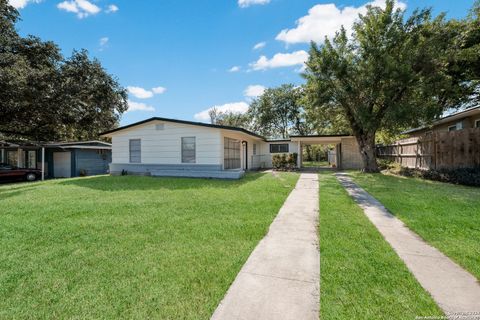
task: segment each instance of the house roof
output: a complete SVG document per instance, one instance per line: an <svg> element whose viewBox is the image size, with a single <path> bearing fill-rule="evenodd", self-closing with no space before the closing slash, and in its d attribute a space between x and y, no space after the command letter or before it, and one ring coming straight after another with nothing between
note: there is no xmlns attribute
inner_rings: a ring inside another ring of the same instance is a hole
<svg viewBox="0 0 480 320"><path fill-rule="evenodd" d="M474 107L470 108L454 113L451 114L441 118L433 122L432 122L431 126L423 126L415 128L410 129L403 132L401 133L406 134L411 133L429 128L432 126L438 125L446 122L458 120L467 117L477 114L480 114L480 106L476 106L478 107Z"/></svg>
<svg viewBox="0 0 480 320"><path fill-rule="evenodd" d="M276 142L288 142L293 140L298 141L301 139L308 139L309 141L312 139L323 140L331 138L333 139L336 138L349 137L350 135L346 134L324 135L294 135L290 136L290 139L268 139L262 136L248 130L239 127L210 124L205 123L182 120L168 118L158 117L153 117L144 120L101 133L100 136L107 136L112 133L120 131L137 126L153 121L160 121L178 123L191 125L205 127L229 130L240 132L259 138L267 142L275 143Z"/></svg>
<svg viewBox="0 0 480 320"><path fill-rule="evenodd" d="M237 127L220 125L197 122L182 120L166 118L158 117L154 117L137 122L111 130L104 132L99 135L104 136L112 133L130 128L147 123L153 121L161 121L177 123L198 126L213 128L228 130L236 131L244 133L264 140L266 139L262 136L242 128Z"/></svg>

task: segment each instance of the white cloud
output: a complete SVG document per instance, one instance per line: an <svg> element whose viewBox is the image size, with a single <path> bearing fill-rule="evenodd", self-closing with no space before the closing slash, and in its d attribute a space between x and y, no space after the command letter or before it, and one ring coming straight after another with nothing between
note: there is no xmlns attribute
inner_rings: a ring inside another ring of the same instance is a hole
<svg viewBox="0 0 480 320"><path fill-rule="evenodd" d="M324 4L319 4L314 6L309 10L307 15L302 17L296 21L296 27L291 29L283 29L276 37L277 40L283 41L289 44L298 43L308 43L312 41L320 43L324 41L325 37L330 38L334 38L335 32L339 31L342 25L347 30L347 34L350 34L353 24L358 18L358 14L365 14L367 11L367 5L377 6L385 8L385 0L375 0L358 7L349 6L342 8L338 8L334 3ZM403 10L407 7L405 2L398 1L395 6Z"/></svg>
<svg viewBox="0 0 480 320"><path fill-rule="evenodd" d="M109 38L107 37L102 37L101 39L100 37L99 43L99 47L100 45L99 51L103 51L104 49L108 47Z"/></svg>
<svg viewBox="0 0 480 320"><path fill-rule="evenodd" d="M250 67L254 70L264 70L273 68L286 67L292 66L299 65L303 66L306 61L307 61L309 56L307 52L303 50L299 50L291 53L278 53L274 55L270 60L265 56L261 56L257 61L250 64Z"/></svg>
<svg viewBox="0 0 480 320"><path fill-rule="evenodd" d="M69 12L76 13L78 18L84 18L90 15L98 14L101 10L99 7L92 3L87 0L69 0L58 3L57 8Z"/></svg>
<svg viewBox="0 0 480 320"><path fill-rule="evenodd" d="M113 4L112 4L108 6L106 10L106 13L114 13L118 11L119 10L118 6L117 6Z"/></svg>
<svg viewBox="0 0 480 320"><path fill-rule="evenodd" d="M239 7L244 8L248 7L252 5L263 5L267 4L272 0L238 0L238 3Z"/></svg>
<svg viewBox="0 0 480 320"><path fill-rule="evenodd" d="M15 8L17 9L21 9L23 8L30 3L38 3L42 1L40 0L9 0L9 4Z"/></svg>
<svg viewBox="0 0 480 320"><path fill-rule="evenodd" d="M166 88L164 87L159 86L159 87L152 88L152 92L155 94L163 94L166 90Z"/></svg>
<svg viewBox="0 0 480 320"><path fill-rule="evenodd" d="M127 86L127 89L129 93L137 98L141 99L145 99L153 97L153 92L140 87L132 86Z"/></svg>
<svg viewBox="0 0 480 320"><path fill-rule="evenodd" d="M265 47L266 43L267 42L260 42L256 44L255 44L253 48L253 50L258 50Z"/></svg>
<svg viewBox="0 0 480 320"><path fill-rule="evenodd" d="M74 1L65 1L58 4L57 3L57 8L65 11L70 12L78 13L80 11Z"/></svg>
<svg viewBox="0 0 480 320"><path fill-rule="evenodd" d="M264 86L260 85L250 85L245 89L244 94L247 97L254 98L259 96L263 94L266 88Z"/></svg>
<svg viewBox="0 0 480 320"><path fill-rule="evenodd" d="M102 37L99 42L100 44L100 46L104 46L108 43L109 39L108 37Z"/></svg>
<svg viewBox="0 0 480 320"><path fill-rule="evenodd" d="M142 103L132 101L128 101L128 107L127 112L137 111L154 112L155 110L156 109L152 106Z"/></svg>
<svg viewBox="0 0 480 320"><path fill-rule="evenodd" d="M167 89L161 86L155 87L150 90L145 89L141 87L135 86L127 86L127 89L130 94L139 99L146 99L150 98L154 96L154 94L163 94Z"/></svg>
<svg viewBox="0 0 480 320"><path fill-rule="evenodd" d="M244 113L248 111L249 105L245 102L235 102L233 103L226 103L228 104L214 106L212 107L195 114L194 117L196 120L203 121L208 121L210 120L209 111L215 108L220 112L225 112Z"/></svg>
<svg viewBox="0 0 480 320"><path fill-rule="evenodd" d="M239 66L234 66L227 71L229 72L236 72L240 71L241 67Z"/></svg>

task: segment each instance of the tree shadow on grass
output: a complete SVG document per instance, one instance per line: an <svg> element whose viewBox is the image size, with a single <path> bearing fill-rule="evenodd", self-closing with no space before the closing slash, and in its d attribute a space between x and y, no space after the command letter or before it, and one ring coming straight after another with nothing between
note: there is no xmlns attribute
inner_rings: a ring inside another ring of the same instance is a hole
<svg viewBox="0 0 480 320"><path fill-rule="evenodd" d="M262 173L249 173L238 180L217 179L170 177L126 176L98 176L65 180L58 183L61 185L70 186L74 186L93 189L103 191L117 191L140 190L156 190L160 189L177 190L187 189L210 188L225 188L234 189L246 184L251 183L269 173L260 172Z"/></svg>

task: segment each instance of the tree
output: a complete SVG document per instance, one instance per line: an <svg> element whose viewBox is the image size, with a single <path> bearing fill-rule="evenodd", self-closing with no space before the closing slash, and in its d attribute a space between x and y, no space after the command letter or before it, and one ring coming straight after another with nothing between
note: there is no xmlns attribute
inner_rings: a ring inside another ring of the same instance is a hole
<svg viewBox="0 0 480 320"><path fill-rule="evenodd" d="M291 134L306 134L311 130L305 121L305 115L302 103L303 91L302 87L296 87L292 84L286 84L279 87L266 89L262 95L252 101L248 112L252 120L252 126L254 131L265 136L287 138Z"/></svg>
<svg viewBox="0 0 480 320"><path fill-rule="evenodd" d="M74 52L70 58L65 59L56 44L50 41L42 41L39 37L29 36L24 38L19 36L15 29L15 24L19 18L18 11L8 4L7 0L0 0L0 133L4 138L44 140L61 140L92 139L97 138L99 133L117 126L121 114L127 110L127 97L126 90L120 86L117 80L106 72L97 59L90 60L86 51Z"/></svg>
<svg viewBox="0 0 480 320"><path fill-rule="evenodd" d="M212 124L227 126L231 126L243 128L249 130L251 121L250 117L248 113L244 113L228 111L220 111L214 106L208 113Z"/></svg>
<svg viewBox="0 0 480 320"><path fill-rule="evenodd" d="M326 39L324 45L311 44L310 54L305 75L307 82L307 94L311 103L312 112L325 114L340 115L346 119L359 145L365 172L378 172L375 150L375 139L377 131L382 130L396 132L406 127L419 125L442 114L449 107L458 105L472 87L467 83L459 81L448 74L448 55L454 53L451 46L454 39L450 34L444 35L446 26L443 14L432 20L430 10L415 11L407 20L401 10L394 10L394 0L387 0L385 9L369 6L366 14L359 17L359 21L353 25L353 34L348 38L345 29L341 29L331 41Z"/></svg>
<svg viewBox="0 0 480 320"><path fill-rule="evenodd" d="M248 130L250 127L250 120L251 120L248 114L246 113L224 112L219 114L217 120L216 119L216 124L220 125L238 127L243 128Z"/></svg>
<svg viewBox="0 0 480 320"><path fill-rule="evenodd" d="M451 51L449 55L448 72L450 76L460 82L467 82L475 89L473 93L467 91L468 96L467 106L476 105L480 104L480 1L476 0L468 16L462 20L452 20L448 22L446 30L454 40Z"/></svg>

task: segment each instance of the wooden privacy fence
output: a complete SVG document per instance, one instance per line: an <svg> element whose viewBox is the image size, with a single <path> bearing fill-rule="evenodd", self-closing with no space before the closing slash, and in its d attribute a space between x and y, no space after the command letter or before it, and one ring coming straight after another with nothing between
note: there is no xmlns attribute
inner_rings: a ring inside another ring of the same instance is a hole
<svg viewBox="0 0 480 320"><path fill-rule="evenodd" d="M445 169L468 168L480 168L480 128L474 128L448 132L433 132L420 137L399 140L395 144L377 146L377 157L391 160L400 164L404 167L426 169Z"/></svg>

